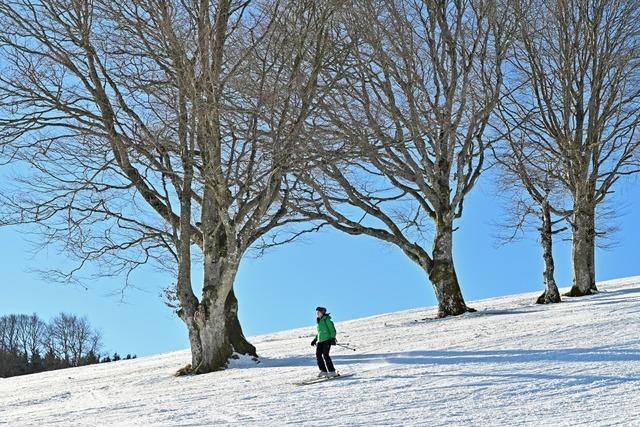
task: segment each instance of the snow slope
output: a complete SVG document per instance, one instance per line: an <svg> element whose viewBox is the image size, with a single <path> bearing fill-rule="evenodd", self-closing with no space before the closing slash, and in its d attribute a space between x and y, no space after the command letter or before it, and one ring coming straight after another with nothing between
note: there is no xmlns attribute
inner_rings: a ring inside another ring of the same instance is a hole
<svg viewBox="0 0 640 427"><path fill-rule="evenodd" d="M338 323L339 340L359 347L357 353L342 349L331 350L340 371L358 373L354 377L303 387L292 385L296 381L316 374L310 343L313 327L252 338L262 356L261 363L238 361L232 369L201 376L174 378L174 371L190 361L187 351L0 380L0 425L62 425L111 426L224 425L257 426L278 425L355 425L414 426L463 425L541 426L610 425L640 426L640 277L599 283L600 295L566 300L561 305L539 306L532 304L534 293L473 302L479 312L455 318L422 321L423 317L435 315L433 307Z"/></svg>

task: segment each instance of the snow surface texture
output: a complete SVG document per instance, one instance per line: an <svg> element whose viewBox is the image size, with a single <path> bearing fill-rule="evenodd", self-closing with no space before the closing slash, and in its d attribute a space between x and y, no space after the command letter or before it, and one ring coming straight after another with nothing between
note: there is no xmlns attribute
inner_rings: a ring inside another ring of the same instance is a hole
<svg viewBox="0 0 640 427"><path fill-rule="evenodd" d="M292 384L316 374L313 350L309 343L314 332L313 327L256 337L252 339L262 357L259 364L244 358L234 362L231 369L200 376L174 378L173 373L191 360L187 351L0 380L0 425L179 426L234 424L242 426L291 425L419 426L462 425L541 426L609 425L640 426L640 277L599 283L600 295L570 299L559 305L541 306L532 304L537 293L478 301L472 304L480 312L441 320L421 320L436 315L433 307L338 323L338 342L350 342L358 351L335 348L331 351L339 371L357 375L320 384L299 387Z"/></svg>

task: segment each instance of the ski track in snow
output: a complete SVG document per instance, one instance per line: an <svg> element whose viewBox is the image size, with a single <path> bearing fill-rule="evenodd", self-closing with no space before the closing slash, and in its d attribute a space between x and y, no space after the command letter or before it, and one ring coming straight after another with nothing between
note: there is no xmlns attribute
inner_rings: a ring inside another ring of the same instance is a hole
<svg viewBox="0 0 640 427"><path fill-rule="evenodd" d="M334 346L331 353L339 371L357 376L301 387L293 383L316 375L314 349L308 345L315 326L252 338L262 359L259 364L245 359L234 361L230 369L201 376L173 377L174 372L191 360L187 351L0 380L0 426L200 426L204 425L275 426L287 425L396 426L580 426L640 426L640 276L598 283L600 294L575 299L567 298L560 305L540 306L533 304L535 293L477 301L470 305L480 311L455 318L423 320L435 316L435 308L420 309L337 323L338 341L349 342L358 348L357 353Z"/></svg>

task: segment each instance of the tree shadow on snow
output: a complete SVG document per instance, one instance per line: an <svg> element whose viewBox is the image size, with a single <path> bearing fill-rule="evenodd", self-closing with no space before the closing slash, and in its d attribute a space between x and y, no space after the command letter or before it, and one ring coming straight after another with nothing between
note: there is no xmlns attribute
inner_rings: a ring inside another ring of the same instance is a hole
<svg viewBox="0 0 640 427"><path fill-rule="evenodd" d="M594 295L596 296L600 296L606 298L607 296L624 295L635 294L640 293L640 287L635 287L633 288L629 288L610 291L606 290L599 291L599 292Z"/></svg>
<svg viewBox="0 0 640 427"><path fill-rule="evenodd" d="M510 364L538 362L567 362L574 363L597 362L615 362L640 361L640 350L607 347L597 348L575 348L563 349L519 350L515 349L503 350L454 351L441 350L387 353L341 354L332 354L332 358L337 365L380 364L386 364L438 366L447 365L480 365L495 364L505 368ZM269 368L280 367L315 367L315 355L310 352L309 356L299 356L280 358L260 358L261 362L259 367ZM640 380L640 377L630 378L630 380Z"/></svg>
<svg viewBox="0 0 640 427"><path fill-rule="evenodd" d="M605 347L599 348L581 348L534 350L489 350L467 351L417 351L393 353L366 354L358 355L337 355L332 357L336 360L346 363L380 363L424 365L492 364L543 362L602 362L625 361L640 361L640 350Z"/></svg>
<svg viewBox="0 0 640 427"><path fill-rule="evenodd" d="M596 375L573 375L549 373L514 372L508 373L486 372L480 372L476 373L470 372L460 372L451 374L441 373L429 374L430 377L453 377L480 378L484 380L488 378L494 378L494 383L501 382L510 382L512 379L521 380L528 382L532 380L551 381L564 381L569 383L573 386L582 385L590 385L594 383L602 383L601 386L609 386L622 383L640 381L640 377L636 376ZM484 386L491 386L491 383L485 383ZM470 387L466 383L463 387ZM450 388L449 384L443 388Z"/></svg>

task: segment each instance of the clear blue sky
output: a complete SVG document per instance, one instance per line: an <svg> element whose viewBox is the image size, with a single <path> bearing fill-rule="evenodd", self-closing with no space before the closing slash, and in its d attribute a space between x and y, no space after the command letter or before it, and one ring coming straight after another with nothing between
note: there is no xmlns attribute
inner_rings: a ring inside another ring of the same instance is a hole
<svg viewBox="0 0 640 427"><path fill-rule="evenodd" d="M370 315L435 304L432 289L425 275L397 249L367 237L350 237L331 230L313 235L305 240L272 251L259 259L247 258L242 265L236 283L242 325L248 336L313 324L314 308L318 305L327 306L337 321ZM54 254L46 250L33 255L32 236L24 236L20 228L0 229L0 313L39 313L45 320L61 311L84 315L103 333L106 350L146 355L186 348L188 344L185 327L162 301L159 291L171 282L170 278L150 269L139 274L133 279L138 289L129 289L121 296L122 280L112 278L89 284L89 289L49 283L29 270L65 263L64 254ZM502 247L496 247L494 223L503 213L489 176L485 176L469 198L455 240L455 258L464 294L468 301L502 295L540 290L542 261L534 233L521 241ZM636 177L617 187L613 199L620 208L618 242L614 248L597 252L597 280L603 280L640 274L640 179ZM569 243L556 244L557 281L563 286L571 283Z"/></svg>

